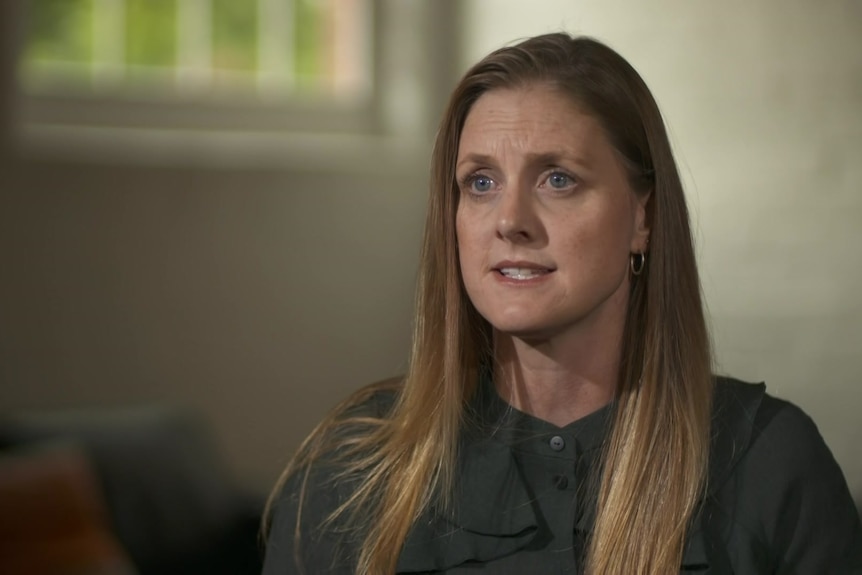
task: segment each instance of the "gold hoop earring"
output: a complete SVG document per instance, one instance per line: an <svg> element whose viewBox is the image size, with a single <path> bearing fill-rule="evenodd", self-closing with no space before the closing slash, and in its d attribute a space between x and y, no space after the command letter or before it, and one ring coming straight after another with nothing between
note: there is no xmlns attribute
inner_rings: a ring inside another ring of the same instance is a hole
<svg viewBox="0 0 862 575"><path fill-rule="evenodd" d="M639 276L643 273L646 263L646 252L637 253L631 254L630 259L630 265L631 271L633 276Z"/></svg>

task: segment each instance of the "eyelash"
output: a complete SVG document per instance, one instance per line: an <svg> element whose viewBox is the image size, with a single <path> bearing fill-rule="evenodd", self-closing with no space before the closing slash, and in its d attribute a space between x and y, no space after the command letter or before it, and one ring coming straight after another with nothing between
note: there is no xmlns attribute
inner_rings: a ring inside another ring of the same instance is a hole
<svg viewBox="0 0 862 575"><path fill-rule="evenodd" d="M567 192L570 188L579 184L579 178L564 170L554 168L547 172L545 176L542 178L540 186L546 186L553 192ZM488 191L478 191L472 188L477 180L485 179L493 183L497 183L493 178L481 172L475 172L465 176L458 181L460 188L470 194L476 196L482 196L488 193ZM567 184L562 188L555 188L549 185L549 180L555 176L563 176L568 180Z"/></svg>
<svg viewBox="0 0 862 575"><path fill-rule="evenodd" d="M477 191L473 189L473 186L476 181L480 179L485 179L493 183L496 183L494 179L487 175L480 172L474 172L460 179L458 183L461 189L475 196L481 196L486 194L488 192Z"/></svg>
<svg viewBox="0 0 862 575"><path fill-rule="evenodd" d="M571 174L563 170L557 169L553 169L552 171L548 172L546 177L542 181L543 185L549 182L553 176L563 176L568 180L567 184L562 188L555 188L551 186L552 191L559 192L565 191L572 187L577 185L579 182L578 178Z"/></svg>

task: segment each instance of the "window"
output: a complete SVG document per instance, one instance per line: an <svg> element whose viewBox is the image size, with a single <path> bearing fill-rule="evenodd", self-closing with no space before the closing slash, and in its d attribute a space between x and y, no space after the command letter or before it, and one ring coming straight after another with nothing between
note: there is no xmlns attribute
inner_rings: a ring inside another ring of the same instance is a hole
<svg viewBox="0 0 862 575"><path fill-rule="evenodd" d="M365 98L371 89L371 1L365 0L28 0L28 18L21 81L27 93L46 94L145 95L150 98L199 98L204 97L277 99L310 97L349 101Z"/></svg>
<svg viewBox="0 0 862 575"><path fill-rule="evenodd" d="M457 66L457 0L13 0L20 8L12 13L20 24L19 88L15 114L17 147L24 154L87 161L229 166L298 169L385 170L381 158L397 161L425 160L440 110L454 82Z"/></svg>

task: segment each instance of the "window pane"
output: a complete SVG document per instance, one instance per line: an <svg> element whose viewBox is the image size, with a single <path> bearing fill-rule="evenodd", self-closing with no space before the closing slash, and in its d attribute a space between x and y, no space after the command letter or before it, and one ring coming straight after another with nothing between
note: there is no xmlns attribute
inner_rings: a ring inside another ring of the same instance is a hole
<svg viewBox="0 0 862 575"><path fill-rule="evenodd" d="M242 2L235 0L212 0L212 15L213 23L212 36L213 44L212 61L213 68L252 71L256 68L256 49L258 38L258 25L257 2L247 0Z"/></svg>
<svg viewBox="0 0 862 575"><path fill-rule="evenodd" d="M322 72L323 55L322 51L324 38L323 33L324 12L325 4L322 0L296 0L295 19L295 65L297 81L300 88L312 88L317 85L317 81Z"/></svg>
<svg viewBox="0 0 862 575"><path fill-rule="evenodd" d="M169 67L175 65L177 48L177 0L126 0L126 63L133 65Z"/></svg>
<svg viewBox="0 0 862 575"><path fill-rule="evenodd" d="M370 94L372 0L25 0L29 9L27 35L21 69L23 84L29 91L46 93L91 92L104 94L137 91L144 96L170 97L180 94L218 94L280 99L289 94L333 95L346 101Z"/></svg>
<svg viewBox="0 0 862 575"><path fill-rule="evenodd" d="M92 0L31 0L28 4L28 29L25 55L26 61L55 61L89 63L92 56Z"/></svg>

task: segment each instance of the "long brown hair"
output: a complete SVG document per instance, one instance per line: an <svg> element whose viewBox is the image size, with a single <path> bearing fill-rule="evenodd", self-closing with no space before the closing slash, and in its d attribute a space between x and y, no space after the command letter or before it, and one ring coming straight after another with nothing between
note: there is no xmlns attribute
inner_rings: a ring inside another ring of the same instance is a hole
<svg viewBox="0 0 862 575"><path fill-rule="evenodd" d="M708 462L712 389L710 344L701 302L700 287L683 190L659 109L643 80L620 55L596 40L549 33L493 52L469 70L454 90L438 132L433 154L430 192L418 282L410 369L402 382L363 389L340 406L313 431L283 475L275 494L287 476L308 472L317 460L338 450L341 467L340 477L362 477L352 496L328 518L346 517L363 536L357 559L357 574L391 575L404 541L415 520L432 502L445 510L452 489L457 443L467 405L477 388L479 367L491 360L490 327L469 302L460 274L454 222L458 199L455 166L461 131L473 104L487 91L540 84L554 87L601 123L627 170L633 189L650 195L647 205L650 245L645 271L633 279L628 306L614 420L604 452L594 527L585 561L589 575L665 575L678 572L688 526L703 492ZM352 416L352 409L381 387L396 389L395 404L384 417Z"/></svg>

